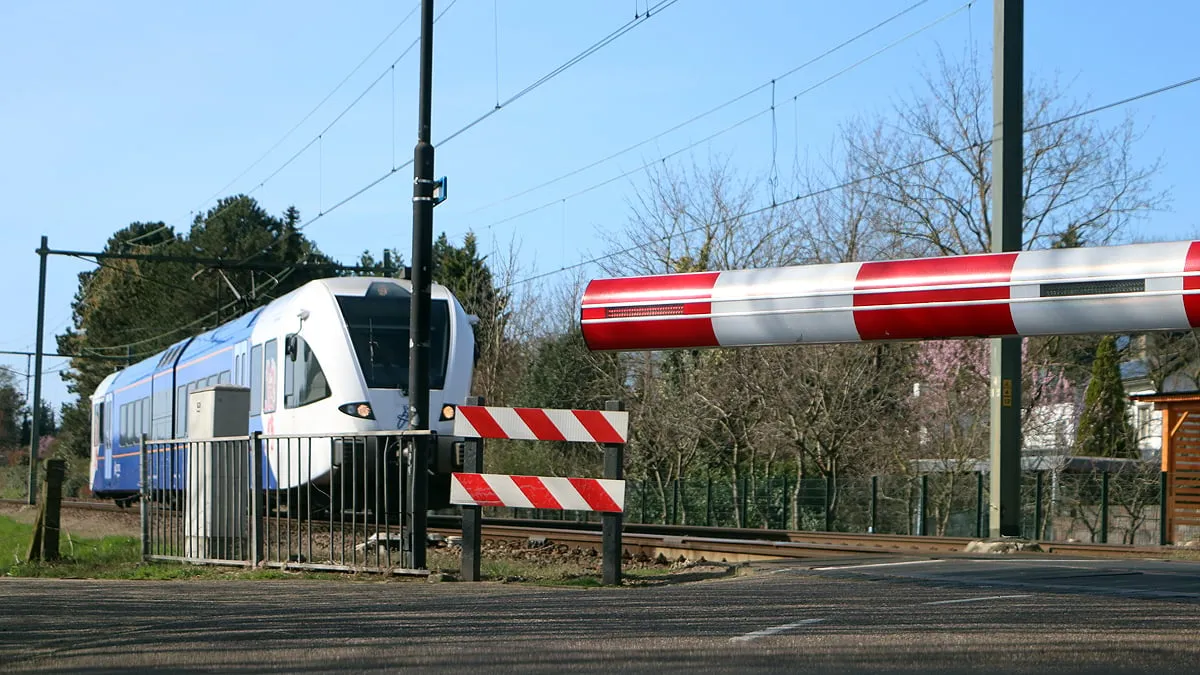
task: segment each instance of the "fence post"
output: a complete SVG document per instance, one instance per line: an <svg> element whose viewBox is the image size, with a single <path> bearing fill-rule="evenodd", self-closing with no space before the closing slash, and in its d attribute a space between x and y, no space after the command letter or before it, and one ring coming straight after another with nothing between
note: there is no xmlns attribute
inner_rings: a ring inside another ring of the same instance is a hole
<svg viewBox="0 0 1200 675"><path fill-rule="evenodd" d="M741 500L740 521L739 526L742 528L746 528L749 522L748 515L747 479L743 477L741 480L741 485L740 496Z"/></svg>
<svg viewBox="0 0 1200 675"><path fill-rule="evenodd" d="M712 526L713 513L712 502L713 495L712 486L712 478L710 474L707 478L706 493L706 526Z"/></svg>
<svg viewBox="0 0 1200 675"><path fill-rule="evenodd" d="M833 502L834 478L832 471L826 475L824 501L824 531L828 532L832 531L833 519L832 506Z"/></svg>
<svg viewBox="0 0 1200 675"><path fill-rule="evenodd" d="M623 519L623 513L603 513L601 517L602 523L602 584L607 585L621 585L622 546L621 538ZM605 444L605 479L623 480L623 444ZM606 402L606 411L624 411L624 405L622 401L613 400Z"/></svg>
<svg viewBox="0 0 1200 675"><path fill-rule="evenodd" d="M1034 527L1034 539L1041 539L1043 530L1042 526L1043 518L1043 491L1044 471L1039 470L1035 474L1035 504Z"/></svg>
<svg viewBox="0 0 1200 675"><path fill-rule="evenodd" d="M1171 539L1168 526L1169 519L1168 508L1168 483L1169 477L1167 471L1160 472L1159 501L1160 510L1159 525L1159 545L1164 546L1169 545Z"/></svg>
<svg viewBox="0 0 1200 675"><path fill-rule="evenodd" d="M782 479L781 508L782 512L781 525L781 530L788 530L789 501L788 497L789 493L788 488L788 477L785 473Z"/></svg>
<svg viewBox="0 0 1200 675"><path fill-rule="evenodd" d="M48 459L46 463L45 499L43 504L44 512L42 544L42 560L49 561L59 560L59 546L61 515L62 487L65 471L65 461L61 459Z"/></svg>
<svg viewBox="0 0 1200 675"><path fill-rule="evenodd" d="M482 506L463 506L461 522L462 536L460 568L463 581L477 582L481 580L481 542ZM464 440L464 473L484 473L484 444L482 438ZM484 406L484 397L468 397L464 403L469 406Z"/></svg>
<svg viewBox="0 0 1200 675"><path fill-rule="evenodd" d="M264 560L265 548L263 527L264 523L265 499L265 492L263 482L264 460L261 432L255 430L250 438L250 479L249 484L250 524L250 559L251 567L258 567Z"/></svg>
<svg viewBox="0 0 1200 675"><path fill-rule="evenodd" d="M923 537L928 535L927 519L928 501L928 474L922 474L920 482L920 489L918 507L918 534Z"/></svg>
<svg viewBox="0 0 1200 675"><path fill-rule="evenodd" d="M983 521L984 517L983 486L983 471L976 471L976 478L977 507L976 512L976 538L982 538L984 527Z"/></svg>
<svg viewBox="0 0 1200 675"><path fill-rule="evenodd" d="M639 486L641 495L641 509L640 513L641 519L641 523L644 524L647 522L646 516L647 494L647 489L648 479L644 478L639 482Z"/></svg>
<svg viewBox="0 0 1200 675"><path fill-rule="evenodd" d="M676 477L672 483L672 496L671 515L670 517L672 525L679 525L679 514L680 478Z"/></svg>
<svg viewBox="0 0 1200 675"><path fill-rule="evenodd" d="M1102 472L1101 487L1100 543L1108 543L1108 522L1109 500L1109 472L1106 470Z"/></svg>
<svg viewBox="0 0 1200 675"><path fill-rule="evenodd" d="M877 533L877 517L878 495L878 476L873 475L871 478L870 501L869 524L868 533Z"/></svg>
<svg viewBox="0 0 1200 675"><path fill-rule="evenodd" d="M146 434L142 434L139 440L139 504L140 508L139 512L141 536L141 553L143 560L147 559L151 551L150 526L150 495L147 438Z"/></svg>

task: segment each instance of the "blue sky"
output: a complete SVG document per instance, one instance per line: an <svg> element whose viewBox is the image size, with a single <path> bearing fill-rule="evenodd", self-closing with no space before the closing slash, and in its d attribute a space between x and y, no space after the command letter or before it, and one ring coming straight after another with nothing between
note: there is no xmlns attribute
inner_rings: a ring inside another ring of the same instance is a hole
<svg viewBox="0 0 1200 675"><path fill-rule="evenodd" d="M13 0L0 6L0 282L6 288L0 350L33 347L39 234L55 248L97 251L111 233L133 221L162 220L185 230L193 213L303 119L417 4L415 0L383 2L38 2ZM769 106L769 88L633 151L554 185L485 207L649 137L760 85L913 4L915 0L856 2L678 0L591 57L437 149L437 172L450 178L450 199L435 211L435 228L458 240L470 228L479 233L485 250L517 248L524 274L550 271L601 253L626 221L629 200L645 179L637 173L577 197L563 198L711 135ZM416 132L416 50L389 68L418 34L416 13L310 118L226 192L250 192L276 214L293 203L307 220L411 157ZM436 143L645 10L647 0L457 0L436 26L433 136ZM826 152L850 117L886 112L895 100L915 90L940 49L957 58L973 43L990 62L992 3L931 0L832 56L775 83L780 163ZM1026 7L1026 70L1029 77L1058 77L1071 97L1102 104L1200 74L1194 54L1200 4L1188 2L1129 3L1040 0ZM1131 111L1146 133L1136 148L1140 160L1165 162L1157 186L1172 192L1171 210L1155 214L1135 235L1164 240L1192 238L1200 221L1200 195L1193 187L1200 148L1200 84L1097 116L1110 123ZM349 263L364 249L411 248L411 168L406 168L304 230L328 254ZM767 114L680 155L689 162L723 156L743 175L761 176L770 164L771 118ZM70 321L69 305L85 262L55 256L49 263L46 347ZM259 183L316 136L382 73L382 79L310 148L261 187ZM792 102L793 95L916 31L915 35ZM69 396L54 374L46 379L45 397L58 404ZM0 357L0 364L24 371L24 357ZM501 220L545 204L554 205L500 224Z"/></svg>

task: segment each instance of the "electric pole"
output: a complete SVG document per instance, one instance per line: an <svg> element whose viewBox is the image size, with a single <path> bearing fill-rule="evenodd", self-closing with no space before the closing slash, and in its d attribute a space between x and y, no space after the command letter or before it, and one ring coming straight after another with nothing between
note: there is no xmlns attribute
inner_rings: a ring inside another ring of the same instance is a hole
<svg viewBox="0 0 1200 675"><path fill-rule="evenodd" d="M33 373L34 385L31 415L28 491L27 503L31 505L36 504L38 455L40 440L43 354L45 294L47 267L47 259L49 252L47 236L42 236L38 252L40 258L39 265L39 284L36 323L36 340Z"/></svg>
<svg viewBox="0 0 1200 675"><path fill-rule="evenodd" d="M431 142L431 105L433 38L433 0L422 0L422 11L419 89L418 138L414 153L413 213L412 228L412 289L410 317L409 364L409 427L413 431L429 430L429 370L431 293L432 213L434 202L434 148ZM408 565L413 569L424 569L426 565L426 525L428 494L428 460L431 450L428 437L417 435L412 438L410 476L412 481L409 507L410 529Z"/></svg>
<svg viewBox="0 0 1200 675"><path fill-rule="evenodd" d="M1022 250L1023 202L1022 188L1023 166L1023 0L994 0L993 148L991 248L993 252L1013 252ZM1020 338L997 338L991 340L989 529L991 537L1019 536L1021 520L1021 384L1022 342Z"/></svg>

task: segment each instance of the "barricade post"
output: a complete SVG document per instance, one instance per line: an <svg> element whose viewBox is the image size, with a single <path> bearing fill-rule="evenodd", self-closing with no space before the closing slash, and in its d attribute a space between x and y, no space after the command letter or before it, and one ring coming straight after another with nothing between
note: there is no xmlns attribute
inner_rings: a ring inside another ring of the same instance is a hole
<svg viewBox="0 0 1200 675"><path fill-rule="evenodd" d="M463 581L481 581L481 541L482 507L475 505L462 505L462 518L461 573ZM484 443L481 437L464 441L464 455L463 462L464 472L482 474L484 470ZM484 397L467 397L466 405L480 406L484 405Z"/></svg>
<svg viewBox="0 0 1200 675"><path fill-rule="evenodd" d="M623 516L621 512L613 513L605 512L601 514L602 524L602 585L619 585L621 581L622 534ZM623 480L624 445L620 443L605 443L604 478L612 480ZM606 401L606 411L624 412L623 402L615 400Z"/></svg>
<svg viewBox="0 0 1200 675"><path fill-rule="evenodd" d="M604 584L620 584L621 547L621 530L625 496L625 482L622 477L623 446L628 436L628 416L620 402L612 400L604 411L588 410L489 407L465 405L458 408L454 417L454 435L472 439L484 438L596 443L605 448L605 479L496 475L463 472L452 474L450 503L466 507L501 506L536 509L593 511L602 513L602 575ZM467 515L464 511L464 561L466 547L470 545L465 532Z"/></svg>

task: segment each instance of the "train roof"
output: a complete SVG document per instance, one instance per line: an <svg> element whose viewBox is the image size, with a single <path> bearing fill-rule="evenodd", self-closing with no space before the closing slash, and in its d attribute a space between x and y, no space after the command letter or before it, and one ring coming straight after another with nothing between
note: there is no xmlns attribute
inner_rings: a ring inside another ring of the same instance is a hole
<svg viewBox="0 0 1200 675"><path fill-rule="evenodd" d="M111 375L97 388L97 392L117 390L138 382L156 373L170 370L178 357L181 362L189 357L202 354L243 339L264 309L260 307L231 321L191 338L186 338L155 354Z"/></svg>
<svg viewBox="0 0 1200 675"><path fill-rule="evenodd" d="M188 359L207 353L246 338L268 304L192 338L185 338L155 354L106 377L97 388L95 393L100 395L130 386L163 371L169 370L178 358L180 364L186 363ZM333 295L365 295L374 283L392 283L411 293L412 284L410 280L381 277L356 276L352 277L336 277L313 280L272 302L278 302L311 286L323 286ZM435 297L449 297L449 289L439 284L432 284L432 292Z"/></svg>

